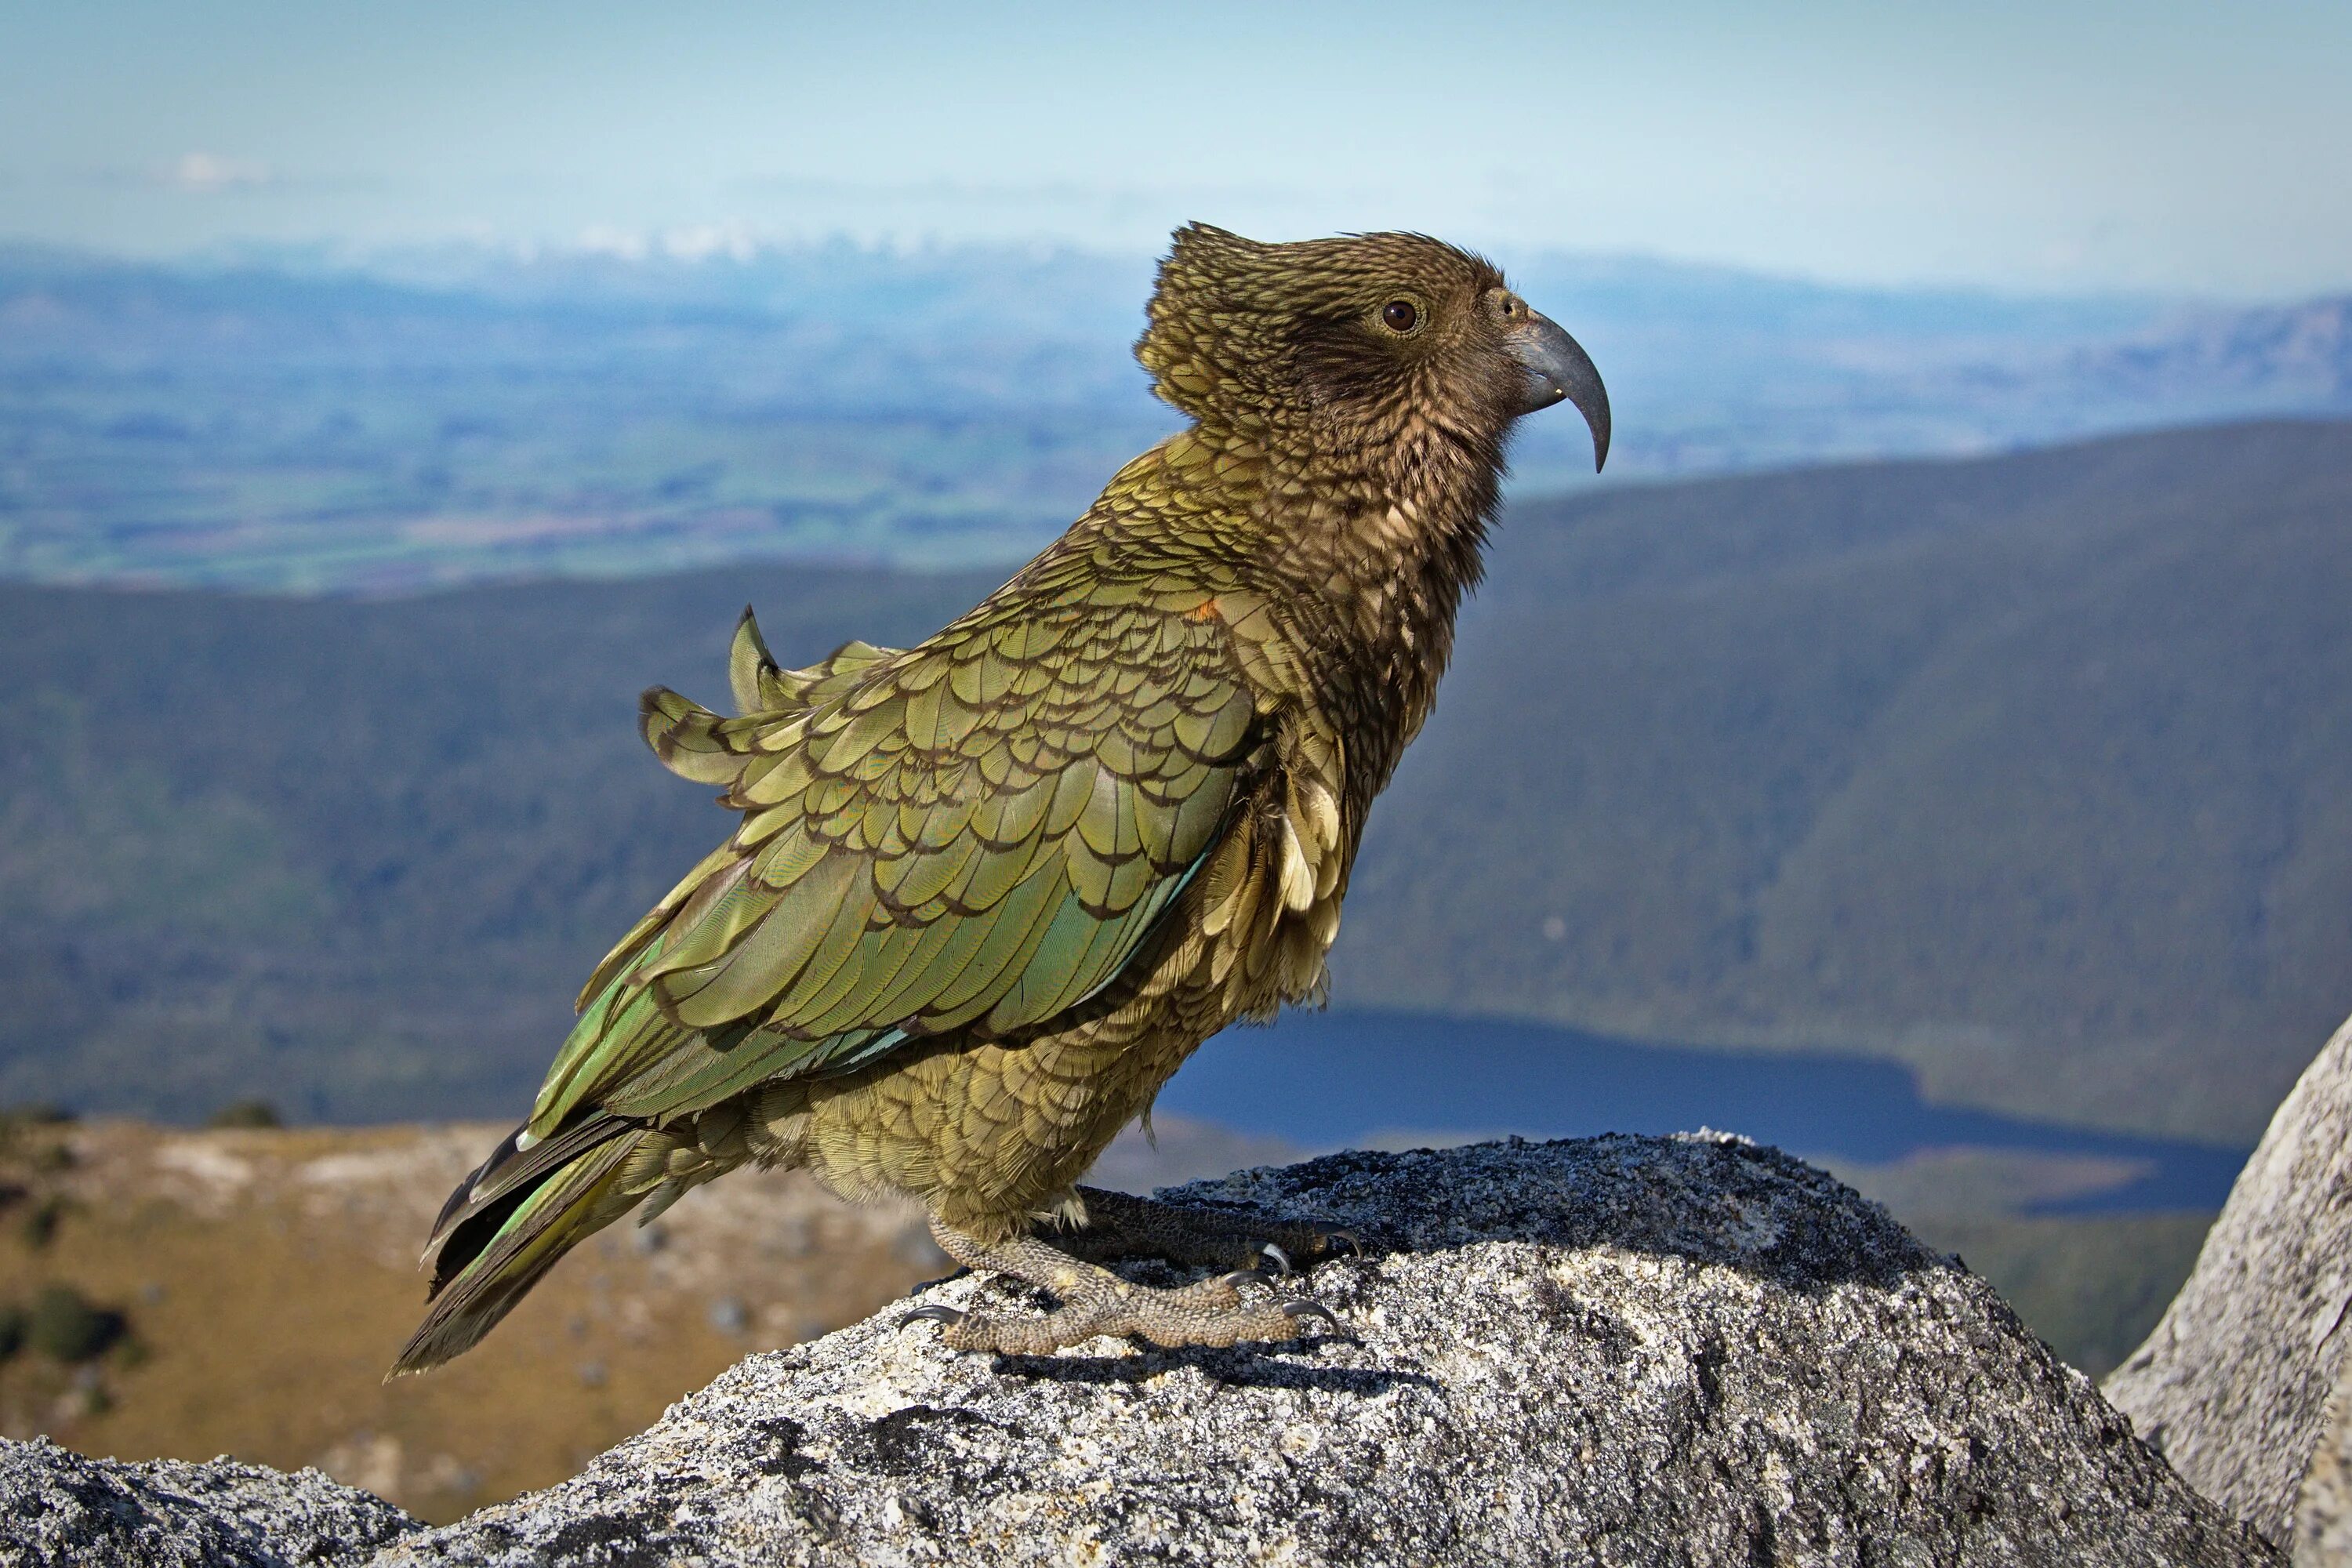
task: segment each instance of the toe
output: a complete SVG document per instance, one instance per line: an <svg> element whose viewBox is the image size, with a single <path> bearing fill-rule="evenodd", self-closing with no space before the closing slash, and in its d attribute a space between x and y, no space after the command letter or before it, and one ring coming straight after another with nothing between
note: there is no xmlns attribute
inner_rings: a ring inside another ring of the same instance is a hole
<svg viewBox="0 0 2352 1568"><path fill-rule="evenodd" d="M1319 1319L1336 1328L1341 1327L1340 1321L1331 1310L1319 1302L1308 1298L1294 1298L1279 1303L1279 1310L1286 1317L1296 1321Z"/></svg>
<svg viewBox="0 0 2352 1568"><path fill-rule="evenodd" d="M963 1323L969 1314L961 1310L945 1305L932 1304L915 1309L899 1317L896 1327L902 1329L922 1321L937 1321L951 1328Z"/></svg>

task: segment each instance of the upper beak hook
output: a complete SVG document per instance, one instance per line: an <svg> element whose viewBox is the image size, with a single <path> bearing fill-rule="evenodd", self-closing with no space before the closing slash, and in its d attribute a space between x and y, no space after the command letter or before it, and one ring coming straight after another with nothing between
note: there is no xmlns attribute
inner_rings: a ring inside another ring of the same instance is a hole
<svg viewBox="0 0 2352 1568"><path fill-rule="evenodd" d="M1593 440L1596 473L1604 466L1611 441L1611 410L1606 390L1589 355L1568 332L1548 318L1531 310L1509 332L1510 352L1527 370L1525 398L1517 412L1524 415L1570 400L1585 418Z"/></svg>

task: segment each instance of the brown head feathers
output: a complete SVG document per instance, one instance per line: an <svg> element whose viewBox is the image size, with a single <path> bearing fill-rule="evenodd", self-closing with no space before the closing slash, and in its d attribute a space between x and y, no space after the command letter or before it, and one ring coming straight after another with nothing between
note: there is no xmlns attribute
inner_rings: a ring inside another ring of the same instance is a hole
<svg viewBox="0 0 2352 1568"><path fill-rule="evenodd" d="M1483 258L1423 235L1385 232L1284 244L1261 243L1204 224L1178 229L1148 308L1150 325L1136 348L1160 396L1196 419L1250 431L1316 425L1320 445L1381 436L1407 416L1438 417L1477 444L1498 443L1515 413L1520 370L1503 350L1496 300L1510 297L1501 271Z"/></svg>

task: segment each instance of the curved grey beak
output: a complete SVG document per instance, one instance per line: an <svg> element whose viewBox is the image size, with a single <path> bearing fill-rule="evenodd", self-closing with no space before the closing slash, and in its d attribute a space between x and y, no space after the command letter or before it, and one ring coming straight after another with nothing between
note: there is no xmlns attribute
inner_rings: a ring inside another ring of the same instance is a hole
<svg viewBox="0 0 2352 1568"><path fill-rule="evenodd" d="M1515 412L1525 416L1569 400L1580 412L1591 431L1594 444L1596 473L1604 466L1611 437L1611 411L1605 388L1590 357L1568 332L1548 318L1530 310L1523 321L1511 328L1507 340L1511 353L1528 371L1524 400Z"/></svg>

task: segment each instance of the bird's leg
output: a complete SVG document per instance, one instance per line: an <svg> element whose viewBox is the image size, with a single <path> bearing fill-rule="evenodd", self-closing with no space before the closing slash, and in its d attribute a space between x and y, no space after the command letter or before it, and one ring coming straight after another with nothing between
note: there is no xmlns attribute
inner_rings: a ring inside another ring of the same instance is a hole
<svg viewBox="0 0 2352 1568"><path fill-rule="evenodd" d="M1245 1281L1263 1282L1264 1276L1244 1269L1172 1289L1136 1285L1097 1265L1080 1260L1031 1235L987 1247L933 1218L930 1231L945 1251L968 1268L1005 1273L1051 1291L1064 1304L1041 1317L1012 1317L938 1306L919 1308L900 1321L931 1320L944 1324L943 1341L953 1348L1012 1354L1042 1354L1101 1335L1140 1337L1160 1346L1229 1346L1239 1342L1287 1341L1304 1333L1303 1320L1318 1317L1337 1324L1328 1309L1303 1298L1244 1304L1237 1286Z"/></svg>
<svg viewBox="0 0 2352 1568"><path fill-rule="evenodd" d="M1055 1239L1076 1257L1097 1262L1133 1257L1157 1257L1181 1265L1287 1272L1291 1266L1306 1266L1347 1249L1360 1256L1363 1250L1352 1232L1309 1223L1269 1221L1208 1209L1193 1208L1108 1190L1078 1187L1087 1217L1084 1226L1056 1233Z"/></svg>

